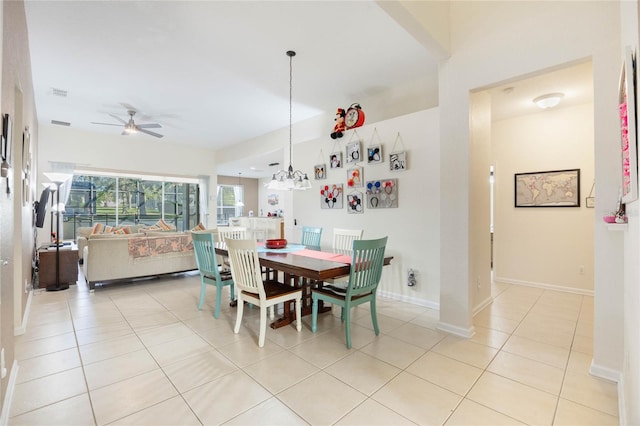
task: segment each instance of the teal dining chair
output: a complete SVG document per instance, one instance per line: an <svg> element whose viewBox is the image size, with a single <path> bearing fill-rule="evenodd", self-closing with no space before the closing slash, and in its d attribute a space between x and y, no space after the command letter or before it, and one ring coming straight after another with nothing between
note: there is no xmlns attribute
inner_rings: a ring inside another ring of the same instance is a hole
<svg viewBox="0 0 640 426"><path fill-rule="evenodd" d="M301 244L306 246L310 246L314 248L320 248L321 238L323 228L317 227L303 226L302 231Z"/></svg>
<svg viewBox="0 0 640 426"><path fill-rule="evenodd" d="M353 251L349 278L346 290L330 286L320 287L312 290L312 332L316 332L317 327L318 301L321 300L341 307L341 320L345 323L346 347L351 349L351 308L364 303L370 303L370 312L375 334L379 335L376 310L376 294L382 271L387 236L379 239L367 240L353 240Z"/></svg>
<svg viewBox="0 0 640 426"><path fill-rule="evenodd" d="M193 241L195 257L201 280L201 288L198 309L201 310L204 304L206 287L208 285L216 286L216 304L214 314L215 319L219 317L222 295L222 289L226 286L230 286L230 303L234 304L234 282L230 271L226 270L221 271L217 261L217 256L215 250L215 235L213 232L199 231L191 231Z"/></svg>

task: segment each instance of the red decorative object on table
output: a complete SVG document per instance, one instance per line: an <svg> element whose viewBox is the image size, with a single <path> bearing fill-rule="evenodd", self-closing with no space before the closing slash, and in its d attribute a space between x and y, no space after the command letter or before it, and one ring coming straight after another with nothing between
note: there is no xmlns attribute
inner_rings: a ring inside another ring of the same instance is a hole
<svg viewBox="0 0 640 426"><path fill-rule="evenodd" d="M287 240L285 239L267 239L265 242L265 247L269 249L276 249L285 248L287 245Z"/></svg>

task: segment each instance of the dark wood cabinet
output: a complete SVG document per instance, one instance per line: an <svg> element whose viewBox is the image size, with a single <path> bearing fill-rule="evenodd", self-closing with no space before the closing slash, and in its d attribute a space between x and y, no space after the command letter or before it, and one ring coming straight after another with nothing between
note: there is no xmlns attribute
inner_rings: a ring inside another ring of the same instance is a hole
<svg viewBox="0 0 640 426"><path fill-rule="evenodd" d="M39 260L38 269L38 288L44 288L50 285L56 285L56 247L43 247L38 250L38 256ZM60 283L75 284L78 278L78 252L77 245L72 244L60 247L59 258Z"/></svg>

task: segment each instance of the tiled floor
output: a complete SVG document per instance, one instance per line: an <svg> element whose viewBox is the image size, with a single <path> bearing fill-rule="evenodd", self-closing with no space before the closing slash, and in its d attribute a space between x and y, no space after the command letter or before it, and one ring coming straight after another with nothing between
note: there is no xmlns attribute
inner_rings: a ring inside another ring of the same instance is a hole
<svg viewBox="0 0 640 426"><path fill-rule="evenodd" d="M198 312L199 277L190 275L98 288L92 295L82 283L60 293L35 292L26 334L17 338L16 353L20 368L8 424L73 425L200 425L277 425L300 424L323 425L403 425L407 424L486 425L516 424L599 425L618 424L616 385L588 375L592 344L593 298L518 286L494 285L494 303L475 317L476 335L467 341L435 330L437 311L385 299L379 299L380 337L373 334L368 308L354 309L353 350L346 349L339 313L321 315L315 336L310 330L310 318L305 316L303 330L299 334L293 326L268 331L265 347L257 348L258 310L246 308L244 326L237 336L232 332L236 311L226 303L218 321L211 316L216 294L209 288L205 310Z"/></svg>

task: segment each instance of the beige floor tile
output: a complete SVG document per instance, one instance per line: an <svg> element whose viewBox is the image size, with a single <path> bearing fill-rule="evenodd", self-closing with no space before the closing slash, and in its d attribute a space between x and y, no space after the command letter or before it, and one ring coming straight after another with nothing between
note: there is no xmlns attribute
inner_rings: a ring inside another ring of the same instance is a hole
<svg viewBox="0 0 640 426"><path fill-rule="evenodd" d="M178 425L185 426L199 426L201 424L191 409L181 396L177 396L151 406L114 422L109 424L121 426L127 425L134 426L174 426Z"/></svg>
<svg viewBox="0 0 640 426"><path fill-rule="evenodd" d="M196 333L188 327L182 323L174 323L171 324L144 330L137 333L138 336L144 345L148 347L178 339L197 335Z"/></svg>
<svg viewBox="0 0 640 426"><path fill-rule="evenodd" d="M399 327L405 324L405 321L395 318L384 315L377 313L377 320L380 333L385 333L383 334L391 333ZM353 322L363 327L373 330L373 324L371 320L370 315L366 315Z"/></svg>
<svg viewBox="0 0 640 426"><path fill-rule="evenodd" d="M365 395L330 375L321 371L278 394L278 398L285 404L293 410L307 422L312 425L321 424L332 424L341 418L366 399ZM320 394L322 403L316 403Z"/></svg>
<svg viewBox="0 0 640 426"><path fill-rule="evenodd" d="M90 394L96 419L98 424L106 424L130 415L139 411L176 396L178 393L160 369L149 372L91 391Z"/></svg>
<svg viewBox="0 0 640 426"><path fill-rule="evenodd" d="M324 371L330 374L361 392L369 396L379 389L397 375L402 370L359 351L351 354L326 368Z"/></svg>
<svg viewBox="0 0 640 426"><path fill-rule="evenodd" d="M265 401L235 417L229 421L224 423L225 426L253 426L275 425L282 426L301 426L309 424L274 396Z"/></svg>
<svg viewBox="0 0 640 426"><path fill-rule="evenodd" d="M480 326L492 329L506 333L513 333L513 332L519 324L519 321L492 315L488 312L482 311L474 317L474 325Z"/></svg>
<svg viewBox="0 0 640 426"><path fill-rule="evenodd" d="M576 335L573 340L573 343L571 347L572 351L575 351L591 355L593 354L593 338L591 337Z"/></svg>
<svg viewBox="0 0 640 426"><path fill-rule="evenodd" d="M345 344L341 337L340 340L333 335L324 333L318 335L314 338L304 343L289 349L294 354L320 368L324 368L330 365L349 354L352 350L347 349Z"/></svg>
<svg viewBox="0 0 640 426"><path fill-rule="evenodd" d="M84 378L81 367L69 370L47 376L19 384L15 386L11 409L11 416L16 416L74 396L76 396L87 392Z"/></svg>
<svg viewBox="0 0 640 426"><path fill-rule="evenodd" d="M73 324L71 320L44 324L36 326L29 325L25 334L16 337L16 342L21 341L27 341L45 338L73 332Z"/></svg>
<svg viewBox="0 0 640 426"><path fill-rule="evenodd" d="M81 365L77 347L65 350L19 361L19 368L18 372L17 383L21 383L38 378L78 367Z"/></svg>
<svg viewBox="0 0 640 426"><path fill-rule="evenodd" d="M499 300L495 300L494 302L485 308L485 309L490 315L517 321L523 320L529 311L529 306L515 305L512 303L503 302Z"/></svg>
<svg viewBox="0 0 640 426"><path fill-rule="evenodd" d="M578 321L577 324L575 333L577 336L581 336L593 338L594 332L594 327L592 322L580 321Z"/></svg>
<svg viewBox="0 0 640 426"><path fill-rule="evenodd" d="M87 384L90 390L92 390L118 382L159 368L159 366L146 349L141 350L129 353L87 365L84 368Z"/></svg>
<svg viewBox="0 0 640 426"><path fill-rule="evenodd" d="M220 323L217 327L202 329L194 329L194 331L214 348L220 348L235 342L248 339L251 337L246 334L235 334L233 331L233 325L228 325Z"/></svg>
<svg viewBox="0 0 640 426"><path fill-rule="evenodd" d="M480 368L485 368L492 360L498 351L496 349L464 339L453 336L448 336L431 349L440 354Z"/></svg>
<svg viewBox="0 0 640 426"><path fill-rule="evenodd" d="M192 335L152 346L147 347L152 356L153 356L160 366L165 366L171 363L182 360L188 357L195 355L200 352L208 351L211 347L207 342L197 335Z"/></svg>
<svg viewBox="0 0 640 426"><path fill-rule="evenodd" d="M560 397L587 406L614 416L618 416L618 405L617 384L586 374L567 372L564 381Z"/></svg>
<svg viewBox="0 0 640 426"><path fill-rule="evenodd" d="M283 352L284 348L272 342L265 343L265 344L262 348L258 346L257 340L246 335L244 338L235 342L217 349L228 358L236 365L241 367L245 367L275 354Z"/></svg>
<svg viewBox="0 0 640 426"><path fill-rule="evenodd" d="M570 353L569 359L566 370L568 372L582 374L588 374L591 366L592 360L592 356L584 353L572 351Z"/></svg>
<svg viewBox="0 0 640 426"><path fill-rule="evenodd" d="M160 312L146 314L142 314L131 317L124 316L130 324L132 328L138 332L147 329L164 325L172 324L178 322L178 320L174 315L167 311L162 311Z"/></svg>
<svg viewBox="0 0 640 426"><path fill-rule="evenodd" d="M118 323L113 323L76 331L76 337L79 345L83 345L125 336L133 333L133 329L125 322L116 322Z"/></svg>
<svg viewBox="0 0 640 426"><path fill-rule="evenodd" d="M512 336L503 347L503 351L518 355L560 368L565 369L569 353L569 350L561 347L550 345L521 337L517 336Z"/></svg>
<svg viewBox="0 0 640 426"><path fill-rule="evenodd" d="M128 324L120 312L119 312L116 307L114 312L97 313L73 319L73 325L76 330L82 330L90 328L112 324L122 323L123 324Z"/></svg>
<svg viewBox="0 0 640 426"><path fill-rule="evenodd" d="M421 357L407 368L406 371L428 381L455 393L462 396L466 394L484 370L478 368L433 352L428 352Z"/></svg>
<svg viewBox="0 0 640 426"><path fill-rule="evenodd" d="M284 348L289 348L296 346L316 337L317 335L312 332L310 326L306 328L303 324L302 330L298 332L294 325L292 326L283 327L273 330L268 335L268 341L276 344Z"/></svg>
<svg viewBox="0 0 640 426"><path fill-rule="evenodd" d="M380 360L388 363L403 370L426 352L426 350L422 348L389 336L380 336L380 338L361 349L361 351Z"/></svg>
<svg viewBox="0 0 640 426"><path fill-rule="evenodd" d="M446 426L497 426L520 425L524 425L524 423L472 401L468 399L464 399L445 423Z"/></svg>
<svg viewBox="0 0 640 426"><path fill-rule="evenodd" d="M462 397L404 371L375 393L371 398L390 409L418 424L442 424L458 404Z"/></svg>
<svg viewBox="0 0 640 426"><path fill-rule="evenodd" d="M335 424L341 426L392 426L415 425L415 423L377 402L372 399L367 399Z"/></svg>
<svg viewBox="0 0 640 426"><path fill-rule="evenodd" d="M542 326L534 325L525 325L521 324L513 333L513 335L526 338L531 340L567 349L570 349L573 339L573 333L566 333L556 330L551 325L544 329Z"/></svg>
<svg viewBox="0 0 640 426"><path fill-rule="evenodd" d="M221 424L229 420L268 399L272 396L269 392L242 371L236 371L184 393L183 397L203 424Z"/></svg>
<svg viewBox="0 0 640 426"><path fill-rule="evenodd" d="M500 349L508 339L510 336L510 334L506 333L496 330L480 326L475 326L475 332L474 336L469 339L473 342L485 345L496 349Z"/></svg>
<svg viewBox="0 0 640 426"><path fill-rule="evenodd" d="M25 426L29 425L34 426L38 425L57 426L81 426L94 425L95 423L90 401L87 392L79 395L63 400L9 419L8 425L13 426Z"/></svg>
<svg viewBox="0 0 640 426"><path fill-rule="evenodd" d="M577 403L560 398L554 422L554 425L563 426L573 426L577 425L586 426L615 426L619 425L619 420L617 416L614 416Z"/></svg>
<svg viewBox="0 0 640 426"><path fill-rule="evenodd" d="M133 352L144 348L143 344L135 334L81 346L79 348L82 361L85 365L131 352Z"/></svg>
<svg viewBox="0 0 640 426"><path fill-rule="evenodd" d="M66 333L64 334L58 335L30 341L16 342L15 349L15 358L18 360L22 360L39 356L63 350L72 348L77 346L74 333Z"/></svg>
<svg viewBox="0 0 640 426"><path fill-rule="evenodd" d="M317 367L294 354L288 351L284 351L270 356L259 361L244 368L244 371L273 394L276 394L314 374L320 370Z"/></svg>
<svg viewBox="0 0 640 426"><path fill-rule="evenodd" d="M418 346L426 350L430 349L440 342L443 338L447 337L445 333L427 328L411 323L408 323L394 330L393 337L397 339L413 345Z"/></svg>
<svg viewBox="0 0 640 426"><path fill-rule="evenodd" d="M214 349L203 352L200 352L194 355L163 367L165 373L176 387L179 392L183 393L189 390L237 370L236 366L224 356Z"/></svg>
<svg viewBox="0 0 640 426"><path fill-rule="evenodd" d="M364 327L352 322L351 327L351 340L353 349L358 349L366 345L379 338L379 336L376 336L372 328ZM337 339L341 339L344 345L346 346L346 330L344 324L327 330L325 334L334 336Z"/></svg>
<svg viewBox="0 0 640 426"><path fill-rule="evenodd" d="M471 400L527 424L546 425L551 424L556 407L557 397L550 394L486 371L476 383L467 396Z"/></svg>
<svg viewBox="0 0 640 426"><path fill-rule="evenodd" d="M439 322L439 311L432 309L428 309L424 313L420 314L410 321L410 323L423 327L433 329L431 330L436 330Z"/></svg>
<svg viewBox="0 0 640 426"><path fill-rule="evenodd" d="M555 395L559 395L564 375L564 370L560 368L555 367L506 352L499 352L486 370L496 373L495 374Z"/></svg>

